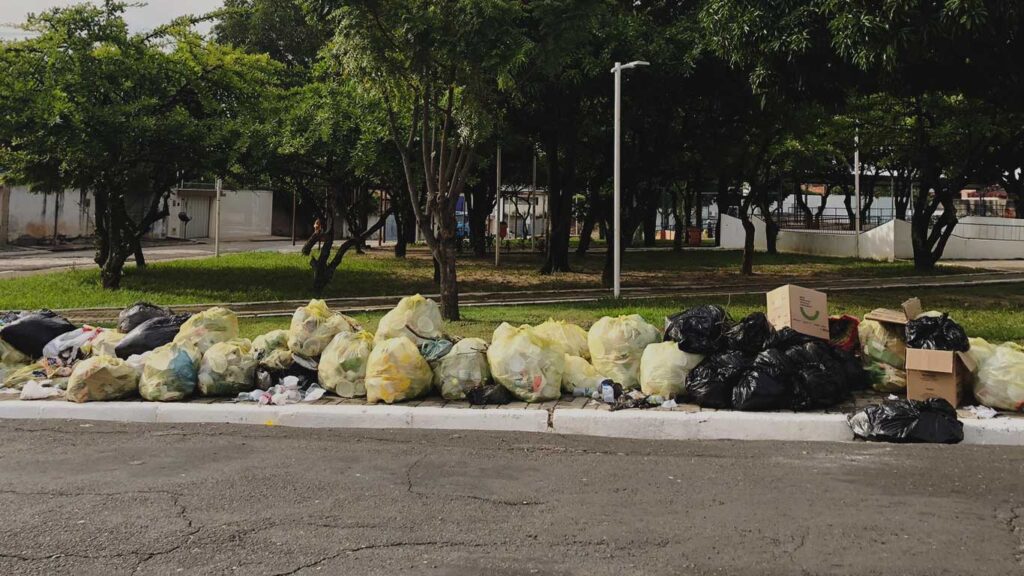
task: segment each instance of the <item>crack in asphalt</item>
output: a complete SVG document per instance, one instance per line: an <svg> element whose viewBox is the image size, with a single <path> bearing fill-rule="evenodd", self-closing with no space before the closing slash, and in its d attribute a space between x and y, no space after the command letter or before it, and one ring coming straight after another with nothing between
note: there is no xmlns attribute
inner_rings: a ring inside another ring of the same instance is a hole
<svg viewBox="0 0 1024 576"><path fill-rule="evenodd" d="M452 493L436 494L422 492L415 489L412 480L412 471L427 457L421 456L408 466L405 471L406 492L421 497L427 497L446 496L450 498L464 498L498 505L514 507L533 506L545 505L545 502L535 501L512 501L473 495Z"/></svg>
<svg viewBox="0 0 1024 576"><path fill-rule="evenodd" d="M275 573L271 576L290 576L306 569L313 568L331 560L336 559L344 555L349 555L370 550L410 547L431 546L443 548L454 547L471 547L475 548L495 546L499 544L488 542L484 543L460 542L431 540L431 541L393 542L378 544L371 544L342 549L338 551L321 557L313 561L308 562L288 571Z"/></svg>

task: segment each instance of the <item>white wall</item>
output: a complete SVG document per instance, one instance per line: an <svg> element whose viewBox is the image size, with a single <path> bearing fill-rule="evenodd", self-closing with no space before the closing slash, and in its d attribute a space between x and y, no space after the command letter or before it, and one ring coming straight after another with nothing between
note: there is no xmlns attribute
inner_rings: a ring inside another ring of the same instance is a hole
<svg viewBox="0 0 1024 576"><path fill-rule="evenodd" d="M238 239L251 238L271 235L271 229L273 205L273 193L269 191L225 191L221 199L221 239Z"/></svg>
<svg viewBox="0 0 1024 576"><path fill-rule="evenodd" d="M71 238L90 235L93 231L93 223L91 213L92 194L82 194L76 190L68 190L59 194L39 194L31 192L27 186L11 187L8 221L8 238L13 241L21 237L44 238L52 237L54 233L54 210L59 196L59 210L57 216L57 235Z"/></svg>

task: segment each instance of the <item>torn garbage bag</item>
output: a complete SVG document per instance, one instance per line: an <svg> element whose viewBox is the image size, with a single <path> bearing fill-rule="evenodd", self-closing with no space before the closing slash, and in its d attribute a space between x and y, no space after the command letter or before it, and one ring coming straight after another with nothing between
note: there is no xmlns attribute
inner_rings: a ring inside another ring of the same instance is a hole
<svg viewBox="0 0 1024 576"><path fill-rule="evenodd" d="M241 392L247 392L255 388L255 372L257 365L257 358L249 339L234 339L214 344L203 355L199 366L197 382L200 396L236 396Z"/></svg>
<svg viewBox="0 0 1024 576"><path fill-rule="evenodd" d="M159 317L172 316L173 314L170 309L160 307L147 302L138 302L121 311L118 316L117 331L127 334L143 323L151 319Z"/></svg>
<svg viewBox="0 0 1024 576"><path fill-rule="evenodd" d="M911 400L896 400L868 406L850 416L847 422L856 437L872 441L879 441L899 443L958 443L963 440L963 424L957 418L956 410L944 399L934 398L923 401Z"/></svg>
<svg viewBox="0 0 1024 576"><path fill-rule="evenodd" d="M22 353L34 359L42 357L44 346L58 336L76 329L71 323L51 310L43 310L34 313L23 314L13 321L0 327L0 338Z"/></svg>
<svg viewBox="0 0 1024 576"><path fill-rule="evenodd" d="M189 314L181 314L173 316L154 318L142 323L124 337L115 347L115 353L118 358L126 359L134 355L141 355L172 342L182 326L189 318Z"/></svg>
<svg viewBox="0 0 1024 576"><path fill-rule="evenodd" d="M408 338L415 344L419 346L428 340L436 340L442 337L443 320L441 315L440 306L435 302L418 294L413 296L402 298L396 306L380 319L375 337L375 343L379 343L392 338L402 336Z"/></svg>
<svg viewBox="0 0 1024 576"><path fill-rule="evenodd" d="M966 352L969 348L969 342L964 329L945 314L938 316L924 315L912 320L908 321L906 327L906 344L908 348Z"/></svg>
<svg viewBox="0 0 1024 576"><path fill-rule="evenodd" d="M43 356L49 358L61 358L66 360L90 355L92 348L91 342L105 330L88 326L64 333L51 340L43 349Z"/></svg>
<svg viewBox="0 0 1024 576"><path fill-rule="evenodd" d="M169 343L151 352L145 362L139 386L140 395L146 400L163 402L180 401L192 395L197 387L198 377L198 368L201 356L195 348L189 344Z"/></svg>
<svg viewBox="0 0 1024 576"><path fill-rule="evenodd" d="M666 320L665 340L677 342L680 350L692 353L705 354L713 354L723 350L725 342L725 334L732 325L732 320L728 314L722 307L713 305L702 305L687 310L672 316Z"/></svg>
<svg viewBox="0 0 1024 576"><path fill-rule="evenodd" d="M234 312L222 307L214 307L194 315L183 324L174 339L176 344L188 344L195 347L202 356L209 348L215 344L238 338L239 331L238 320Z"/></svg>
<svg viewBox="0 0 1024 576"><path fill-rule="evenodd" d="M844 314L843 316L829 318L829 330L830 342L833 347L849 352L857 352L861 347L859 337L859 327L860 321L858 318Z"/></svg>
<svg viewBox="0 0 1024 576"><path fill-rule="evenodd" d="M725 334L726 345L729 350L734 350L753 355L758 353L771 345L776 334L775 330L768 320L765 314L760 312L756 312L749 315L733 326Z"/></svg>
<svg viewBox="0 0 1024 576"><path fill-rule="evenodd" d="M324 350L318 365L319 384L326 390L334 392L341 397L350 398L366 396L365 382L367 370L367 363L373 348L373 335L366 331L353 332L345 331L337 334Z"/></svg>
<svg viewBox="0 0 1024 576"><path fill-rule="evenodd" d="M488 345L482 338L465 338L455 343L451 350L433 365L433 384L441 393L446 400L464 400L469 391L483 387L490 379L490 372L486 357Z"/></svg>
<svg viewBox="0 0 1024 576"><path fill-rule="evenodd" d="M421 355L416 345L409 339L403 336L390 339L376 344L368 359L365 384L368 403L385 402L389 404L413 399L423 396L429 391L433 376L430 366Z"/></svg>
<svg viewBox="0 0 1024 576"><path fill-rule="evenodd" d="M356 321L344 315L333 313L324 300L311 300L307 306L298 308L292 317L289 330L288 341L288 347L292 353L309 358L318 358L337 333L344 331L356 332L362 329Z"/></svg>
<svg viewBox="0 0 1024 576"><path fill-rule="evenodd" d="M506 388L519 399L526 402L537 402L556 399L560 397L561 384L565 367L565 355L551 345L551 341L537 334L531 326L523 325L517 328L503 322L494 332L491 344L487 351L488 363L493 379Z"/></svg>
<svg viewBox="0 0 1024 576"><path fill-rule="evenodd" d="M613 317L605 316L594 323L588 333L588 345L592 359L592 363L599 373L620 384L626 389L639 387L640 363L643 351L649 345L662 340L656 327L648 323L638 314Z"/></svg>
<svg viewBox="0 0 1024 576"><path fill-rule="evenodd" d="M684 390L688 374L703 361L704 355L690 353L680 350L674 342L661 342L647 346L642 355L640 369L640 387L642 392L647 395L658 395L664 398L674 398Z"/></svg>
<svg viewBox="0 0 1024 576"><path fill-rule="evenodd" d="M688 374L684 392L684 397L702 407L721 409L731 408L733 391L743 374L751 367L751 360L737 350L717 355L708 356Z"/></svg>
<svg viewBox="0 0 1024 576"><path fill-rule="evenodd" d="M546 322L540 324L534 328L535 332L550 341L565 354L582 358L589 361L591 357L587 340L587 332L577 325L563 321L558 321L549 318Z"/></svg>
<svg viewBox="0 0 1024 576"><path fill-rule="evenodd" d="M73 402L105 401L114 400L131 396L138 390L139 380L139 375L134 368L123 360L108 356L99 356L86 359L76 364L67 385L66 399Z"/></svg>

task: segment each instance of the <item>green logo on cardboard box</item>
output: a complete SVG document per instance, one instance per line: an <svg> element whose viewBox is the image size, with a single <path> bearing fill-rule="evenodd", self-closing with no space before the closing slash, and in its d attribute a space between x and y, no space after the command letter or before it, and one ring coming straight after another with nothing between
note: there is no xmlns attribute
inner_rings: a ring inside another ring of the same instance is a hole
<svg viewBox="0 0 1024 576"><path fill-rule="evenodd" d="M799 309L802 316L807 320L813 322L817 320L820 316L820 310L814 311L813 315L807 313L805 307L801 306Z"/></svg>

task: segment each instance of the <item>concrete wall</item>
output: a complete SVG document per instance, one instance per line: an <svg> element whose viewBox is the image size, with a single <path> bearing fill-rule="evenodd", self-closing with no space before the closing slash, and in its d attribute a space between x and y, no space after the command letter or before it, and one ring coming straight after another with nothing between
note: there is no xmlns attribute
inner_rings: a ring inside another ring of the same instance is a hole
<svg viewBox="0 0 1024 576"><path fill-rule="evenodd" d="M7 215L8 239L12 241L25 237L38 239L49 238L54 235L55 217L56 211L56 231L59 236L73 238L92 235L94 226L91 213L92 195L74 190L69 190L56 194L41 194L31 192L27 186L11 187Z"/></svg>
<svg viewBox="0 0 1024 576"><path fill-rule="evenodd" d="M273 193L269 191L260 191L244 190L236 191L224 190L221 197L221 228L220 237L224 240L237 240L270 236L272 232L273 208ZM178 191L172 192L169 203L171 215L166 219L154 227L154 235L158 237L168 237L179 238L183 234L178 215L182 208L182 200L184 196L208 196L213 200L214 191ZM213 238L215 230L215 203L211 201L208 219L209 238Z"/></svg>

